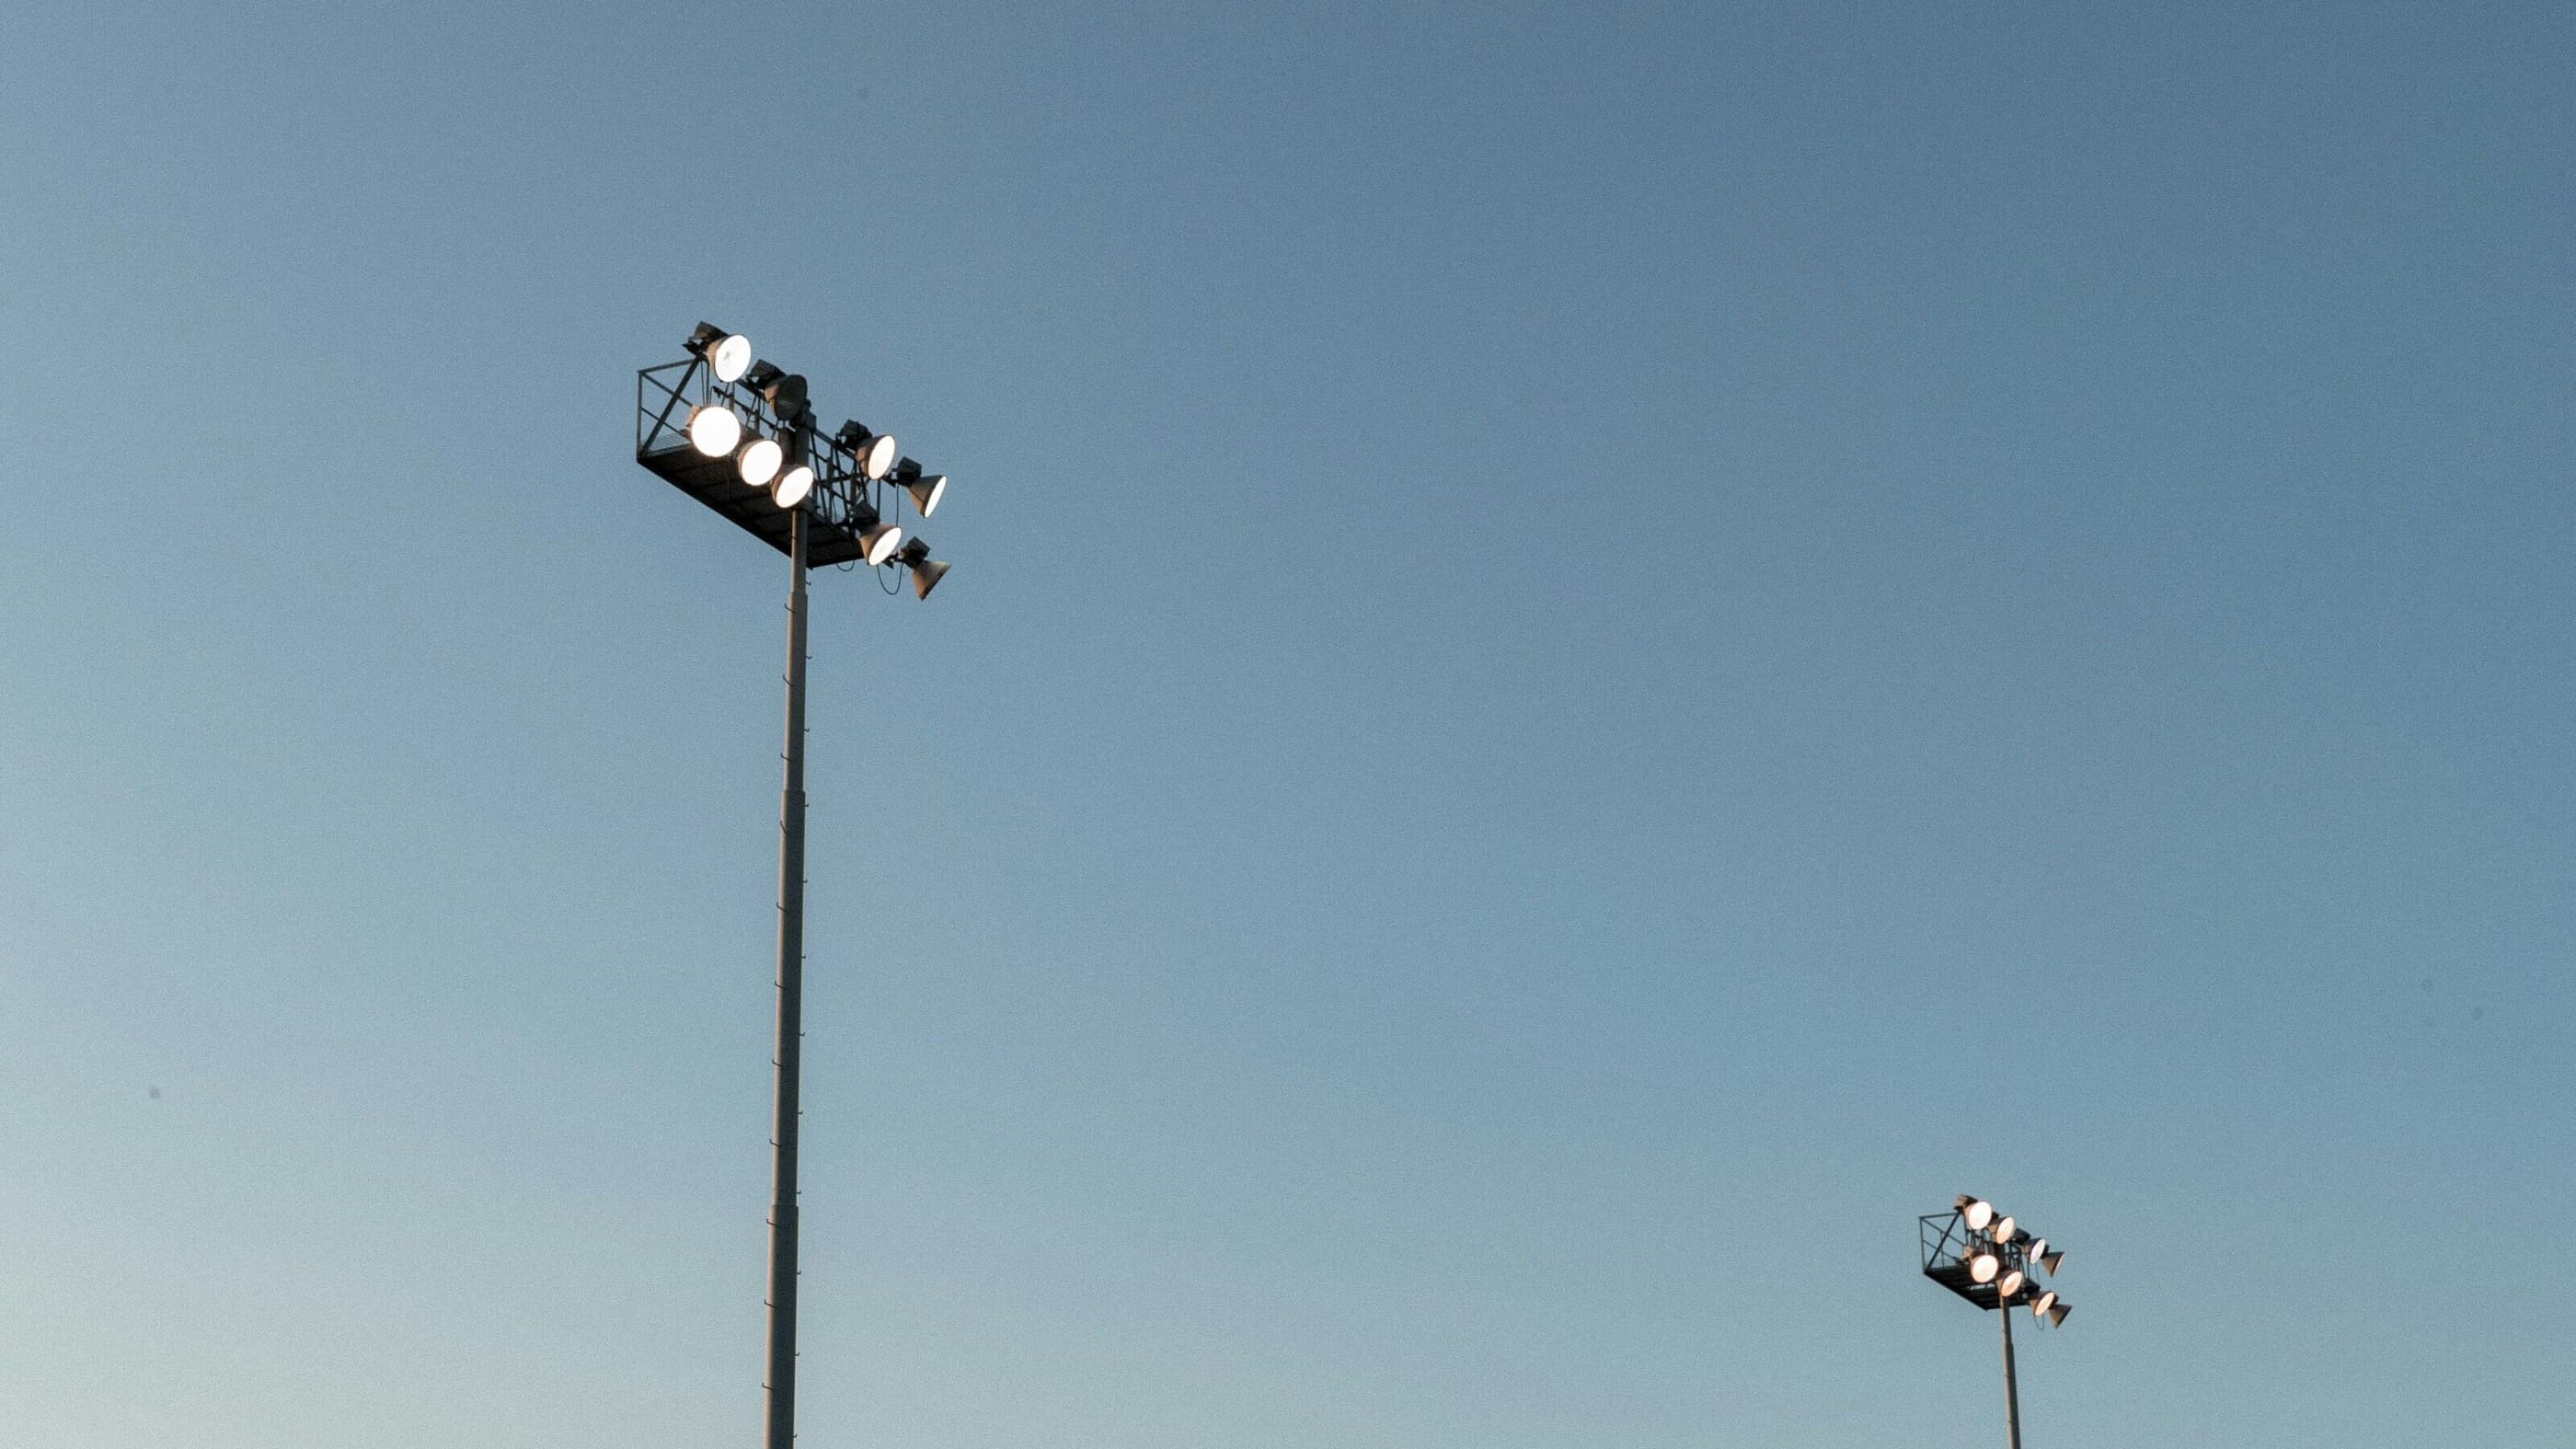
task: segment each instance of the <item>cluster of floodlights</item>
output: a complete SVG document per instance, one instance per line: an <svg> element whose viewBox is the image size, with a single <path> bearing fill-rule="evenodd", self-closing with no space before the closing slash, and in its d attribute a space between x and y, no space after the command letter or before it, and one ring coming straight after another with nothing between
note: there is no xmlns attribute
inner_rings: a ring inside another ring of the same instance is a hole
<svg viewBox="0 0 2576 1449"><path fill-rule="evenodd" d="M755 358L747 337L701 322L685 344L727 391L691 408L685 433L694 451L710 459L732 458L741 482L766 491L781 510L802 506L816 487L816 472L799 447L791 460L788 448L812 419L804 378ZM849 419L827 442L850 460L854 472L868 483L888 482L904 491L924 519L934 514L949 481L944 474L930 474L914 459L900 456L896 438ZM950 565L930 559L927 544L918 538L906 542L901 528L885 520L868 501L854 501L847 526L859 537L868 565L898 564L911 572L917 597L926 598ZM748 422L731 397L736 388L760 398L778 424L782 437L764 434L756 417Z"/></svg>
<svg viewBox="0 0 2576 1449"><path fill-rule="evenodd" d="M2046 1239L2033 1236L2009 1215L1999 1214L1993 1203L1962 1193L1954 1203L1967 1230L1985 1241L1963 1252L1970 1280L1980 1286L1993 1285L1999 1307L2009 1307L2029 1289L2037 1286L2030 1273L2034 1267L2053 1278L2066 1255L2062 1249L2052 1249ZM2072 1309L2053 1289L2037 1292L2027 1299L2034 1317L2053 1327L2061 1325Z"/></svg>

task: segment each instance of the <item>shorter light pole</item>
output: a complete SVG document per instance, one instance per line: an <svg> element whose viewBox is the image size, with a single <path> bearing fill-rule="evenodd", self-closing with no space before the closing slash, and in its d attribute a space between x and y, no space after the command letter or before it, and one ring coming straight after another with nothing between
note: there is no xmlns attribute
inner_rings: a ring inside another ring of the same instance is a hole
<svg viewBox="0 0 2576 1449"><path fill-rule="evenodd" d="M2053 1278L2065 1255L1981 1198L1961 1193L1948 1213L1925 1215L1917 1219L1923 1274L1980 1309L2000 1312L2003 1373L2007 1415L2008 1449L2021 1449L2015 1353L2010 1310L2027 1305L2037 1322L2053 1327L2061 1325L2072 1309L2053 1289L2042 1289L2035 1278L2041 1272Z"/></svg>

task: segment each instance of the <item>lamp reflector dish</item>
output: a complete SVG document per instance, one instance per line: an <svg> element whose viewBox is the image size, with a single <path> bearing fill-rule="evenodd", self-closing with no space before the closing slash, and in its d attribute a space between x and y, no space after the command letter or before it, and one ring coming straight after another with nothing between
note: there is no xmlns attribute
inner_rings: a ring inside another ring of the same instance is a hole
<svg viewBox="0 0 2576 1449"><path fill-rule="evenodd" d="M2042 1292L2033 1302L2032 1309L2034 1317L2045 1317L2058 1298L2054 1290Z"/></svg>
<svg viewBox="0 0 2576 1449"><path fill-rule="evenodd" d="M1969 1270L1972 1281L1981 1285L1993 1282L2000 1272L2001 1264L1999 1257L1990 1252L1981 1252L1969 1260Z"/></svg>
<svg viewBox="0 0 2576 1449"><path fill-rule="evenodd" d="M710 364L717 380L727 383L738 381L749 368L753 357L752 345L746 337L737 333L723 337L710 352Z"/></svg>
<svg viewBox="0 0 2576 1449"><path fill-rule="evenodd" d="M2009 1215L1996 1219L1991 1228L1991 1236L1998 1244L2011 1242L2015 1227L2015 1220Z"/></svg>
<svg viewBox="0 0 2576 1449"><path fill-rule="evenodd" d="M2040 1256L2039 1261L2047 1273L2054 1277L2066 1255L2062 1249Z"/></svg>
<svg viewBox="0 0 2576 1449"><path fill-rule="evenodd" d="M692 447L704 457L720 458L732 453L740 440L742 429L740 418L728 408L711 404L693 408L687 431Z"/></svg>
<svg viewBox="0 0 2576 1449"><path fill-rule="evenodd" d="M802 463L786 469L779 477L773 488L773 498L779 508L794 508L811 493L815 478L813 469Z"/></svg>
<svg viewBox="0 0 2576 1449"><path fill-rule="evenodd" d="M2013 1269L2003 1274L1997 1285L1999 1302L2007 1302L2020 1292L2028 1281L2027 1275L2022 1269Z"/></svg>
<svg viewBox="0 0 2576 1449"><path fill-rule="evenodd" d="M898 443L891 434L877 434L866 445L861 457L862 469L866 477L872 481L882 480L893 466L898 456Z"/></svg>
<svg viewBox="0 0 2576 1449"><path fill-rule="evenodd" d="M865 561L872 566L885 564L902 544L902 530L898 527L880 522L860 529L860 537L865 553Z"/></svg>
<svg viewBox="0 0 2576 1449"><path fill-rule="evenodd" d="M777 441L764 437L754 439L742 449L738 462L739 475L745 484L755 487L767 486L778 473L785 453Z"/></svg>
<svg viewBox="0 0 2576 1449"><path fill-rule="evenodd" d="M920 515L926 519L932 515L942 498L948 481L946 475L930 475L906 481L903 485Z"/></svg>
<svg viewBox="0 0 2576 1449"><path fill-rule="evenodd" d="M719 402L705 402L688 410L688 445L710 459L720 459L742 441L742 418L737 418L732 407L725 407Z"/></svg>
<svg viewBox="0 0 2576 1449"><path fill-rule="evenodd" d="M1962 1209L1966 1225L1971 1231L1983 1231L1994 1220L1995 1210L1991 1204L1982 1200L1972 1200Z"/></svg>
<svg viewBox="0 0 2576 1449"><path fill-rule="evenodd" d="M2048 1312L2048 1321L2052 1327L2060 1326L2071 1311L2071 1306L2061 1301L2051 1306Z"/></svg>

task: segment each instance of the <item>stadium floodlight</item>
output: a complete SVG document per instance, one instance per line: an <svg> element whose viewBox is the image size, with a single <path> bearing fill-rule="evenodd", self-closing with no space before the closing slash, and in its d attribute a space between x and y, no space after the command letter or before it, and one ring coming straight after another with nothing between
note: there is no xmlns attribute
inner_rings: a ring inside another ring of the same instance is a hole
<svg viewBox="0 0 2576 1449"><path fill-rule="evenodd" d="M911 572L917 598L926 599L928 595L949 570L950 564L930 559L927 543L916 536L905 543L895 559Z"/></svg>
<svg viewBox="0 0 2576 1449"><path fill-rule="evenodd" d="M893 478L908 494L920 515L926 519L932 516L943 496L947 481L946 475L926 475L921 464L911 458L903 458L895 466Z"/></svg>
<svg viewBox="0 0 2576 1449"><path fill-rule="evenodd" d="M2053 1290L2038 1291L2031 1272L2036 1266L2053 1274L2065 1254L2021 1227L2012 1216L1998 1214L1990 1201L1960 1193L1949 1212L1925 1215L1918 1219L1923 1274L1980 1309L2000 1310L2009 1449L2020 1449L2017 1376L2010 1309L2027 1305L2040 1321L2052 1327L2062 1323L2070 1308Z"/></svg>
<svg viewBox="0 0 2576 1449"><path fill-rule="evenodd" d="M748 368L752 359L752 348L749 339L738 334L725 336L710 353L709 362L717 381L729 383L738 380Z"/></svg>
<svg viewBox="0 0 2576 1449"><path fill-rule="evenodd" d="M740 441L743 431L741 417L729 407L721 404L701 404L690 411L686 429L687 438L696 452L707 458L723 458L733 454Z"/></svg>
<svg viewBox="0 0 2576 1449"><path fill-rule="evenodd" d="M885 519L895 487L883 481L899 455L894 439L859 428L854 447L840 435L827 440L815 429L805 378L754 357L747 338L703 322L689 335L682 360L643 369L638 374L636 458L641 465L786 556L791 566L788 594L785 743L779 837L771 1195L769 1230L764 1449L793 1449L796 1371L804 895L806 876L805 728L809 572L826 565L900 565L911 573L917 598L925 598L950 567ZM900 485L926 516L942 492L944 477L919 490L917 476Z"/></svg>
<svg viewBox="0 0 2576 1449"><path fill-rule="evenodd" d="M902 543L903 535L900 528L883 521L873 508L863 505L852 517L851 523L861 543L863 560L872 566L885 564L892 558Z"/></svg>
<svg viewBox="0 0 2576 1449"><path fill-rule="evenodd" d="M883 480L896 464L899 446L893 435L875 432L856 420L846 420L834 437L835 444L856 459L862 475L871 481Z"/></svg>
<svg viewBox="0 0 2576 1449"><path fill-rule="evenodd" d="M811 493L815 480L814 469L802 463L790 467L780 474L772 488L772 500L779 508L793 508Z"/></svg>
<svg viewBox="0 0 2576 1449"><path fill-rule="evenodd" d="M702 321L693 331L686 345L688 352L705 360L718 382L731 383L740 379L751 364L753 355L750 340L741 335L731 333Z"/></svg>
<svg viewBox="0 0 2576 1449"><path fill-rule="evenodd" d="M786 425L802 425L810 415L806 379L800 374L781 373L756 389L774 416Z"/></svg>
<svg viewBox="0 0 2576 1449"><path fill-rule="evenodd" d="M766 488L779 473L784 460L784 449L777 441L766 437L756 437L741 448L737 460L739 477L746 486Z"/></svg>

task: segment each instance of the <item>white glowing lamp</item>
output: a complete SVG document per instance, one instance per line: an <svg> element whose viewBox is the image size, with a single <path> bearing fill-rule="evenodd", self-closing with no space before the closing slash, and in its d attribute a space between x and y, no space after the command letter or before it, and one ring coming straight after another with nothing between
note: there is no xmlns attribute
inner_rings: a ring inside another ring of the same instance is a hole
<svg viewBox="0 0 2576 1449"><path fill-rule="evenodd" d="M752 345L744 335L732 334L721 339L710 352L710 365L717 379L722 382L731 383L740 379L748 369L753 359Z"/></svg>
<svg viewBox="0 0 2576 1449"><path fill-rule="evenodd" d="M731 454L740 442L742 431L741 420L731 409L710 403L692 409L687 429L688 438L696 451L709 458L721 458Z"/></svg>
<svg viewBox="0 0 2576 1449"><path fill-rule="evenodd" d="M814 469L802 463L784 470L773 486L773 497L777 506L783 509L795 507L810 494L815 480Z"/></svg>
<svg viewBox="0 0 2576 1449"><path fill-rule="evenodd" d="M778 474L784 459L784 450L776 440L759 436L742 448L738 461L738 475L747 486L766 487Z"/></svg>

